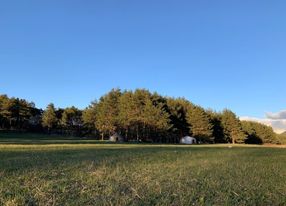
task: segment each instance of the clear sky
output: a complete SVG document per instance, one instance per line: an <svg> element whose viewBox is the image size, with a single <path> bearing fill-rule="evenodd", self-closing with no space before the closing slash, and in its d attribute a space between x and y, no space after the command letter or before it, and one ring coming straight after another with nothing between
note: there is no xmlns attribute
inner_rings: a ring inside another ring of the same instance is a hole
<svg viewBox="0 0 286 206"><path fill-rule="evenodd" d="M285 86L286 68L286 0L252 0L204 0L200 1L160 0L146 0L142 1L132 0L89 0L46 0L42 1L20 0L0 0L0 93L27 99L35 102L38 107L44 107L52 101L58 108L74 105L80 108L86 107L91 101L107 92L115 86L124 89L147 88L165 95L177 97L182 96L197 104L219 110L228 107L241 116L246 116L263 118L266 112L278 112L286 108Z"/></svg>

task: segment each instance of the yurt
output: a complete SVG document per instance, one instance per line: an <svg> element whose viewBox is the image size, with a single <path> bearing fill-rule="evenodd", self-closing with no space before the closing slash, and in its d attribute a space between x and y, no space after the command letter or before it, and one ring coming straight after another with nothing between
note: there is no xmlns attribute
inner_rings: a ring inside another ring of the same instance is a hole
<svg viewBox="0 0 286 206"><path fill-rule="evenodd" d="M181 138L180 143L183 144L196 144L197 142L196 138L188 136L184 136L186 137Z"/></svg>
<svg viewBox="0 0 286 206"><path fill-rule="evenodd" d="M113 142L124 142L124 138L119 134L117 133L115 133L111 136L110 136L109 140Z"/></svg>

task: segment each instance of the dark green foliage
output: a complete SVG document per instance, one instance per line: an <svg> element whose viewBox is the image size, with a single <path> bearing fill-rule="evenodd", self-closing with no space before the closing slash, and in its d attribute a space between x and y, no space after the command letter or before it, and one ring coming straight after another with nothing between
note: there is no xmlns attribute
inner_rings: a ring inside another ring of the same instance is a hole
<svg viewBox="0 0 286 206"><path fill-rule="evenodd" d="M243 129L247 135L247 137L244 143L253 144L272 143L278 143L278 139L277 139L276 135L271 127L265 125L257 122L247 121L242 121L242 125Z"/></svg>
<svg viewBox="0 0 286 206"><path fill-rule="evenodd" d="M213 131L213 126L211 122L211 118L210 117L204 109L198 106L196 106L191 104L188 106L187 115L187 121L190 126L190 133L195 137L201 142L213 143L214 142Z"/></svg>
<svg viewBox="0 0 286 206"><path fill-rule="evenodd" d="M278 141L279 144L286 144L286 132L285 132L281 134L277 134L276 137Z"/></svg>
<svg viewBox="0 0 286 206"><path fill-rule="evenodd" d="M171 141L177 143L180 141L180 137L184 137L190 133L190 126L188 123L186 118L187 114L188 104L189 106L190 102L182 98L175 99L173 98L168 98L167 101L167 109L170 115L170 117L169 115L171 127L169 131L173 141Z"/></svg>
<svg viewBox="0 0 286 206"><path fill-rule="evenodd" d="M222 113L221 120L223 131L227 141L229 142L236 143L244 143L246 136L242 129L241 123L240 121L232 111L225 109Z"/></svg>
<svg viewBox="0 0 286 206"><path fill-rule="evenodd" d="M166 133L170 127L169 120L169 115L166 111L166 102L161 97L156 94L152 94L146 90L139 90L139 89L134 92L130 91L125 91L120 98L119 103L119 115L118 117L120 126L122 127L121 133L125 134L126 140L132 140L151 141L156 142L159 138L159 141L168 141L166 139ZM163 140L162 137L165 137L165 139Z"/></svg>
<svg viewBox="0 0 286 206"><path fill-rule="evenodd" d="M83 124L82 117L82 111L78 109L73 106L74 107L66 108L64 111L62 115L61 122L61 124L66 131L68 131L69 134L75 134L79 135L80 134L80 130Z"/></svg>
<svg viewBox="0 0 286 206"><path fill-rule="evenodd" d="M34 103L26 101L27 100L16 98L10 98L9 99L7 95L1 95L0 98L0 128L4 129L19 130L24 130L29 129L30 125L36 125L40 124L38 116L41 115L41 111L35 107Z"/></svg>
<svg viewBox="0 0 286 206"><path fill-rule="evenodd" d="M83 123L86 128L88 128L89 131L94 132L96 131L96 114L97 102L95 101L93 102L92 102L90 106L83 111L82 116Z"/></svg>
<svg viewBox="0 0 286 206"><path fill-rule="evenodd" d="M103 139L106 134L110 135L117 131L119 123L118 120L119 109L118 108L119 103L119 99L121 95L121 91L118 89L113 89L112 91L100 98L99 103L98 101L97 108L95 114L95 121L97 129L101 132L102 138Z"/></svg>
<svg viewBox="0 0 286 206"><path fill-rule="evenodd" d="M137 112L138 111L133 97L133 93L130 91L125 91L122 95L119 101L119 111L118 118L119 124L123 133L125 134L125 138L127 141L131 134L131 128L135 127L132 125L136 124L136 119L138 115Z"/></svg>
<svg viewBox="0 0 286 206"><path fill-rule="evenodd" d="M156 137L156 134L159 134L159 140L161 142L169 142L169 140L167 137L167 132L171 126L170 127L170 122L169 115L166 110L166 104L165 99L161 98L156 94L154 94L150 97L152 98L148 98L145 100L145 104L143 108L143 130L145 137L145 138L149 138L150 134L152 134L152 137ZM153 138L153 142L157 140ZM162 135L161 137L160 135L161 133Z"/></svg>
<svg viewBox="0 0 286 206"><path fill-rule="evenodd" d="M48 105L46 109L43 113L42 118L42 123L43 127L46 127L47 128L49 132L56 127L58 123L58 119L56 115L56 111L54 106L52 103Z"/></svg>
<svg viewBox="0 0 286 206"><path fill-rule="evenodd" d="M107 139L115 133L119 134L127 141L157 142L166 143L179 143L180 139L187 135L193 135L200 143L278 143L277 139L285 141L283 137L276 138L276 136L271 128L260 124L250 123L244 123L242 128L241 122L232 111L228 110L221 112L216 112L202 108L183 98L173 98L161 96L157 93L152 93L145 89L138 89L134 91L122 91L119 89L113 89L97 101L93 101L90 106L83 110L77 109L76 107L62 108L57 108L52 104L48 105L45 111L36 108L34 103L18 98L10 98L5 95L0 95L0 129L5 130L18 130L44 132L76 136L88 136L102 139Z"/></svg>
<svg viewBox="0 0 286 206"><path fill-rule="evenodd" d="M220 113L215 112L211 110L209 110L205 112L207 112L211 119L211 123L213 126L213 130L214 142L217 143L226 143L228 142L224 134L223 128L221 120L222 118L222 114Z"/></svg>

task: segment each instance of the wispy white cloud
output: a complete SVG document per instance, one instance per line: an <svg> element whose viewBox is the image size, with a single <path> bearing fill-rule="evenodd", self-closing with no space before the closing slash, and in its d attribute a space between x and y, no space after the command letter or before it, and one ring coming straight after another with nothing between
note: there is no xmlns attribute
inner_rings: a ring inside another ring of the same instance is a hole
<svg viewBox="0 0 286 206"><path fill-rule="evenodd" d="M282 111L275 113L270 112L266 113L266 117L269 119L277 120L286 119L286 110L282 110Z"/></svg>
<svg viewBox="0 0 286 206"><path fill-rule="evenodd" d="M242 117L240 117L241 120L245 120L254 121L270 126L271 126L276 133L281 133L286 131L286 110L283 110L283 111L276 113L266 113L266 118L259 118L246 116Z"/></svg>

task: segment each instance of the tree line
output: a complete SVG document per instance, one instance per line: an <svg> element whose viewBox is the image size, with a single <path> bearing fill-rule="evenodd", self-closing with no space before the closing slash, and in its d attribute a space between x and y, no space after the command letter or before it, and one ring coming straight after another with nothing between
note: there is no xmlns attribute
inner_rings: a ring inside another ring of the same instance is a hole
<svg viewBox="0 0 286 206"><path fill-rule="evenodd" d="M44 132L50 134L55 134L79 136L88 136L100 139L106 139L115 133L120 134L127 141L134 141L166 143L178 143L183 136L189 135L194 136L200 143L245 143L249 144L278 143L276 135L271 127L256 122L246 121L240 121L236 114L228 109L218 112L213 111L194 104L184 98L174 98L162 96L157 93L152 93L145 89L138 89L134 91L113 89L103 96L97 101L93 101L86 109L82 110L75 107L61 108L56 108L51 102L45 110L36 108L34 103L26 100L12 97L11 99L6 95L0 95L0 130L10 130L36 132Z"/></svg>

